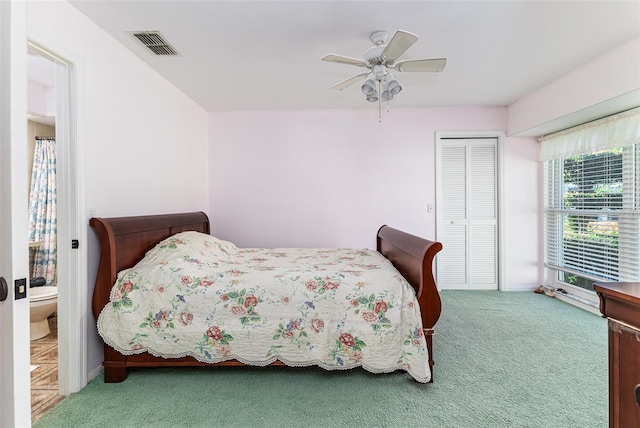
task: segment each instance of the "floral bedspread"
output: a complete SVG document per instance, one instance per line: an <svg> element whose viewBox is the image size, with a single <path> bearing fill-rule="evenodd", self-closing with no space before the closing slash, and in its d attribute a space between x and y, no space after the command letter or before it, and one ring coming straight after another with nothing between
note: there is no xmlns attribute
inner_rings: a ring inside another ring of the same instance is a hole
<svg viewBox="0 0 640 428"><path fill-rule="evenodd" d="M137 265L121 272L111 292L110 299L98 318L98 331L107 344L126 355L145 352L166 358L176 358L189 355L204 363L235 359L251 365L263 366L279 360L290 366L316 365L328 369L347 369L360 366L374 374L404 369L419 382L428 382L431 376L419 309L413 289L383 256L373 250L333 249L239 249L231 243L198 232L184 232L168 238L149 251Z"/></svg>

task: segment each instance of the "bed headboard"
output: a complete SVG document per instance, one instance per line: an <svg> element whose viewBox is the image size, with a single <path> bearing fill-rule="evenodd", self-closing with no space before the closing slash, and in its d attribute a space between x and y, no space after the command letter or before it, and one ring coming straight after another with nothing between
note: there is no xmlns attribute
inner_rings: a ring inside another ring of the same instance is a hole
<svg viewBox="0 0 640 428"><path fill-rule="evenodd" d="M105 303L109 301L109 294L119 271L133 266L144 257L145 253L154 247L157 243L170 236L183 231L196 231L209 234L210 230L209 220L206 214L202 212L189 213L109 218L91 218L90 224L99 236L101 253L93 299L92 309L96 318L99 314Z"/></svg>

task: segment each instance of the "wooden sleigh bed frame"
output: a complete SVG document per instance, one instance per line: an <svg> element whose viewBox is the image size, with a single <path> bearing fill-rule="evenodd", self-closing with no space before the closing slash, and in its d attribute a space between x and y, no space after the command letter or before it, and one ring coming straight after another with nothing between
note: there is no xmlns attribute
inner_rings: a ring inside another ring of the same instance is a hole
<svg viewBox="0 0 640 428"><path fill-rule="evenodd" d="M186 231L196 231L209 234L210 228L208 216L201 212L189 213L111 218L91 218L90 223L99 237L101 253L92 304L93 313L96 319L102 310L109 302L110 293L119 271L133 266L144 257L145 253L161 241L174 234ZM429 355L429 363L432 373L431 383L433 381L433 329L440 316L441 310L441 301L433 275L433 259L442 248L442 244L414 236L387 226L382 226L377 233L377 250L390 261L415 289L420 307L422 319ZM132 355L124 355L104 344L104 381L108 383L121 382L127 378L127 367L164 367L187 366L240 366L245 365L235 359L213 364L201 362L192 357L164 359L147 353ZM271 365L284 365L279 360Z"/></svg>

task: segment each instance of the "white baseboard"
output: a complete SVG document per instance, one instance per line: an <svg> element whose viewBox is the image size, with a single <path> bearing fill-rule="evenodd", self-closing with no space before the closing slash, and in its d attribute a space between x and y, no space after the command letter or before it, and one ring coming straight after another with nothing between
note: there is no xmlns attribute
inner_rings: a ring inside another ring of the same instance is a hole
<svg viewBox="0 0 640 428"><path fill-rule="evenodd" d="M103 373L103 367L101 366L98 367L88 373L88 380L89 382L96 378L98 376Z"/></svg>
<svg viewBox="0 0 640 428"><path fill-rule="evenodd" d="M533 291L539 287L536 285L522 285L510 286L502 289L501 291L511 292L513 291L517 292L524 291Z"/></svg>
<svg viewBox="0 0 640 428"><path fill-rule="evenodd" d="M585 299L580 298L572 294L565 294L557 292L555 295L557 299L575 306L597 315L602 315L597 305L595 305Z"/></svg>

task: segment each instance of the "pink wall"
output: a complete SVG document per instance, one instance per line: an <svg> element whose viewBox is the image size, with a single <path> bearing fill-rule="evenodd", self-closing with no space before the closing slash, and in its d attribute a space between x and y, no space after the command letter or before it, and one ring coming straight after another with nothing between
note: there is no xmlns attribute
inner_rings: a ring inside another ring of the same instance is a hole
<svg viewBox="0 0 640 428"><path fill-rule="evenodd" d="M427 204L435 204L435 131L504 131L506 127L506 108L455 107L457 108L399 109L383 114L383 123L377 123L376 110L209 112L210 210L213 234L242 246L319 247L375 247L376 230L384 223L431 239L435 238L435 210L427 213ZM505 158L505 217L507 266L515 266L518 272L511 275L508 267L505 277L516 287L532 288L538 281L538 186L537 141L530 139L507 139L503 151Z"/></svg>
<svg viewBox="0 0 640 428"><path fill-rule="evenodd" d="M539 144L535 138L506 138L503 154L504 233L505 257L505 282L508 290L529 289L534 288L541 283L543 276L543 215L542 192L542 164L537 161L539 154Z"/></svg>
<svg viewBox="0 0 640 428"><path fill-rule="evenodd" d="M55 117L56 113L55 94L55 89L50 87L46 87L37 83L29 81L27 94L28 96L27 103L28 113L39 116Z"/></svg>
<svg viewBox="0 0 640 428"><path fill-rule="evenodd" d="M68 3L57 2L29 2L27 9L28 35L30 39L43 41L53 52L74 62L82 69L79 79L80 100L79 111L79 144L84 155L80 162L84 171L85 205L82 210L92 207L98 216L105 217L203 210L208 208L207 115L201 107ZM76 316L86 321L88 371L95 371L102 363L102 343L95 329L95 321L90 312L90 304L99 256L99 244L95 234L87 225L87 313Z"/></svg>
<svg viewBox="0 0 640 428"><path fill-rule="evenodd" d="M531 92L508 107L508 135L532 135L536 136L557 131L625 110L640 105L640 38L635 38L591 61L543 87Z"/></svg>

